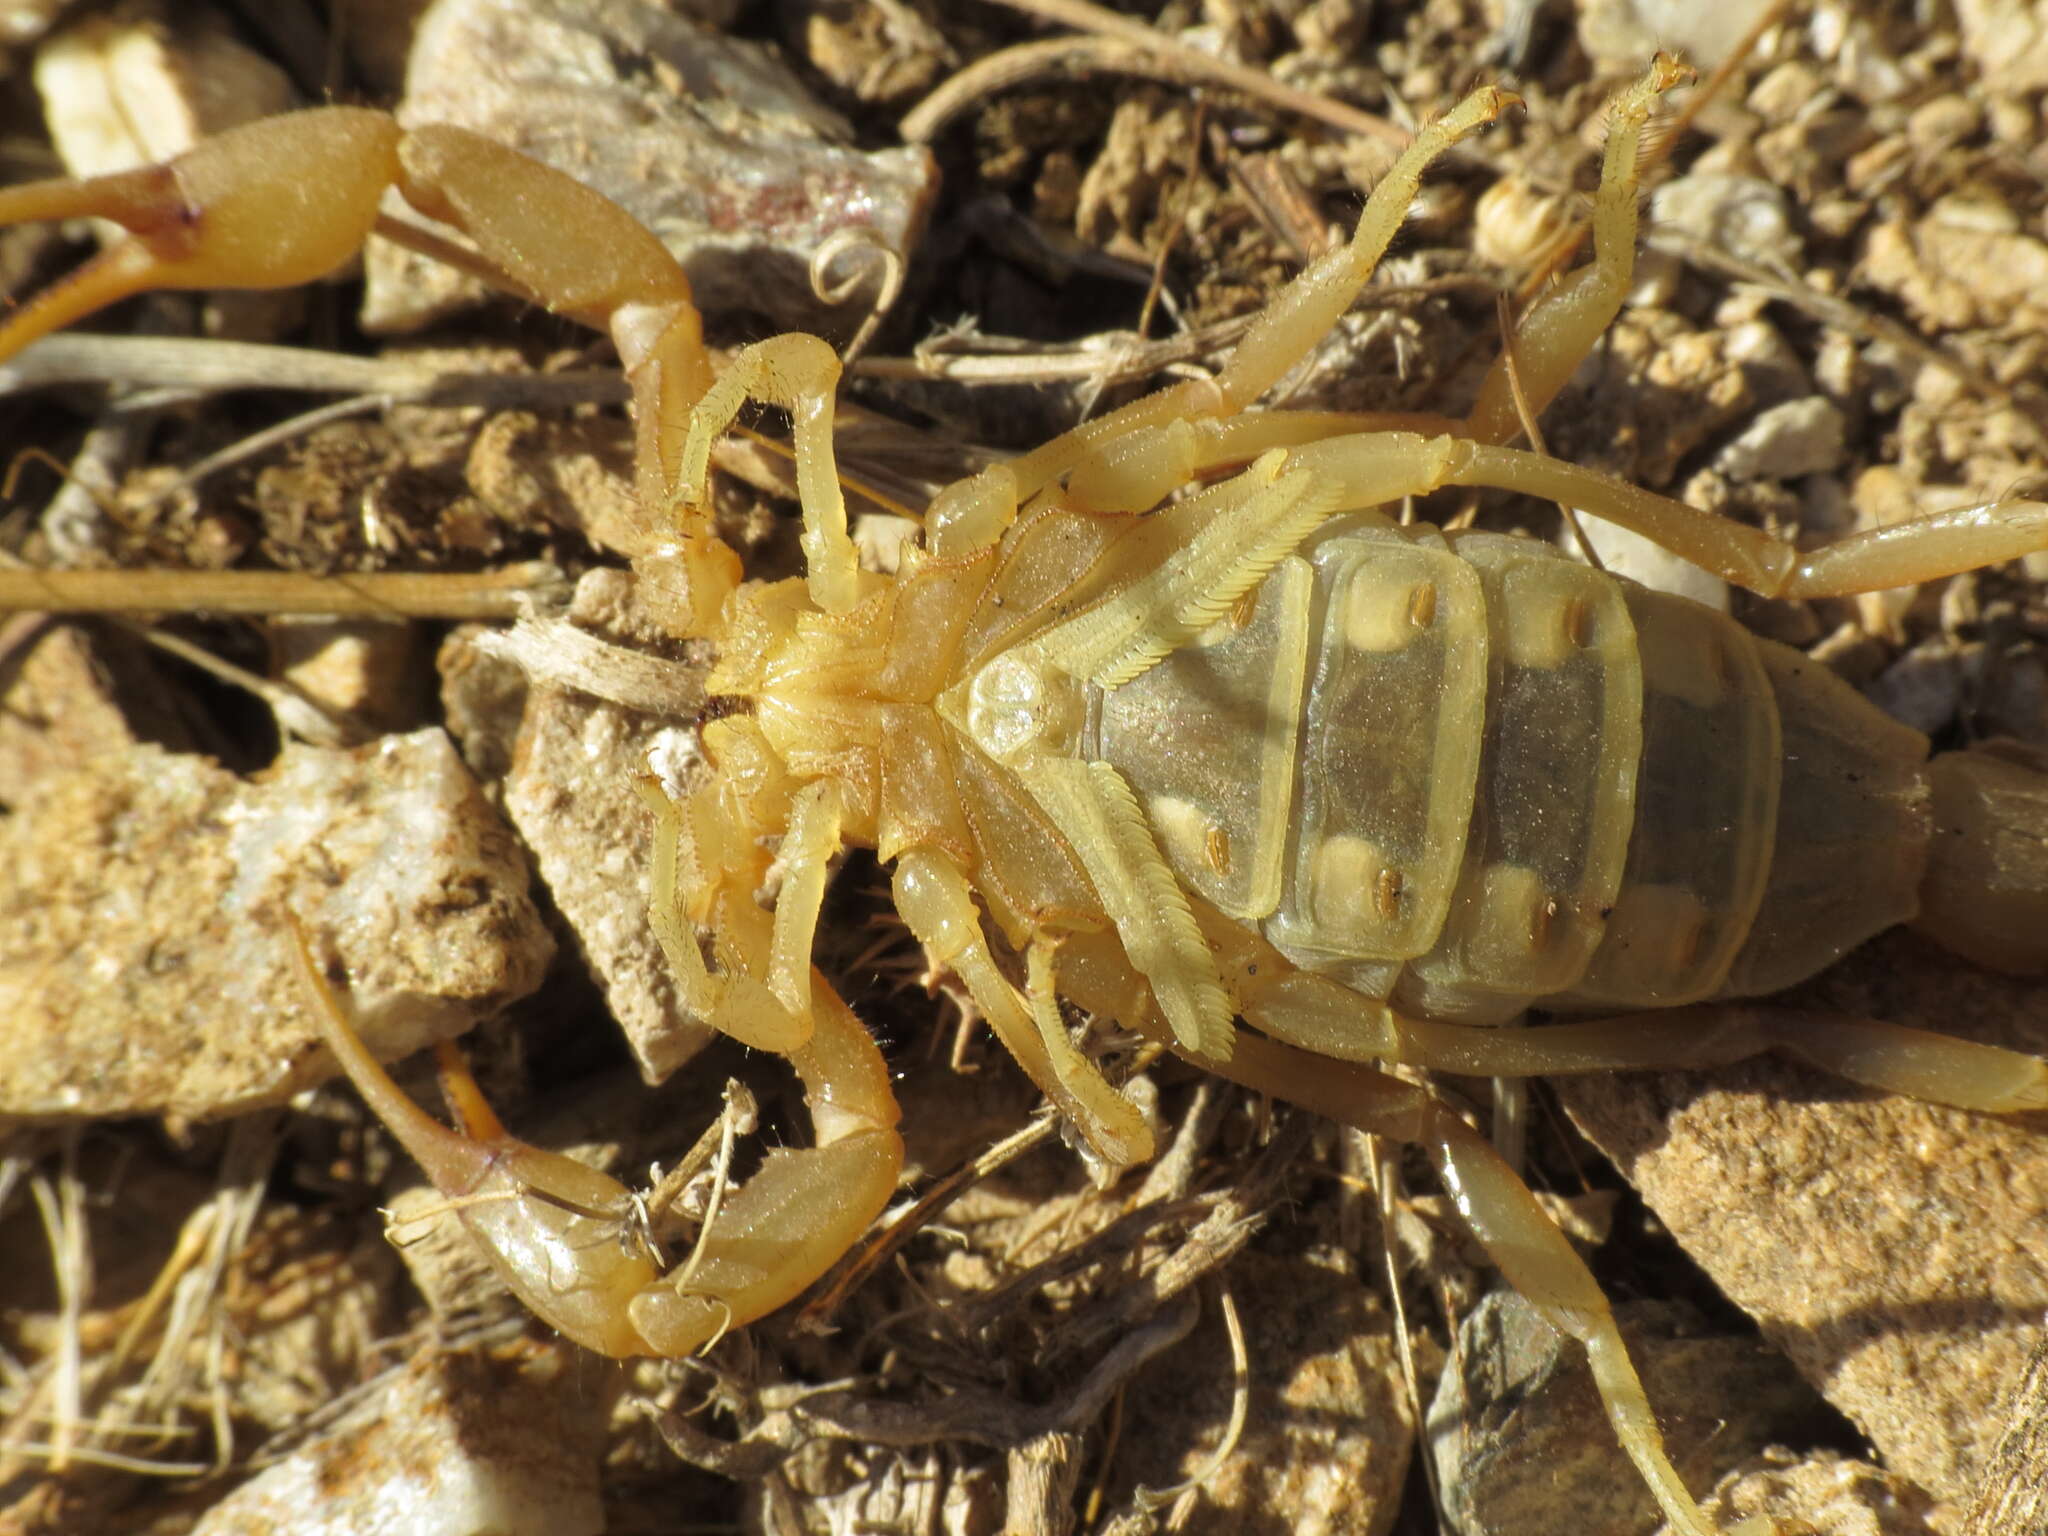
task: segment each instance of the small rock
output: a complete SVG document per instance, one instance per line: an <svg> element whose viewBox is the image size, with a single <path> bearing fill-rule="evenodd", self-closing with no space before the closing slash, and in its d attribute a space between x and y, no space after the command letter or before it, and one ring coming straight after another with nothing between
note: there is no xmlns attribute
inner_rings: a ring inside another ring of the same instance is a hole
<svg viewBox="0 0 2048 1536"><path fill-rule="evenodd" d="M632 784L648 770L649 756L678 734L695 735L691 723L649 718L573 691L544 686L532 690L511 773L506 782L506 811L534 856L539 874L576 935L648 1082L660 1082L715 1037L715 1031L682 1011L670 967L648 922L649 873L654 843L653 820Z"/></svg>
<svg viewBox="0 0 2048 1536"><path fill-rule="evenodd" d="M2020 95L2048 88L2048 17L2033 0L1957 0L1955 10L1963 51L1978 71L1977 88L1987 94Z"/></svg>
<svg viewBox="0 0 2048 1536"><path fill-rule="evenodd" d="M1729 327L1722 346L1726 360L1742 368L1758 395L1771 402L1811 395L1814 385L1804 362L1776 326L1763 319L1753 319Z"/></svg>
<svg viewBox="0 0 2048 1536"><path fill-rule="evenodd" d="M525 693L517 741L508 754L495 745L490 708L450 711L479 727L477 737L465 737L465 750L491 761L506 755L505 809L532 852L540 874L600 982L647 1081L660 1082L709 1042L715 1032L682 1012L669 965L648 920L648 875L653 853L653 821L634 786L656 752L687 759L694 754L695 723L683 715L626 708L556 680L537 678ZM595 571L581 580L572 613L589 632L642 643L660 639L659 626L635 605L631 580L617 571ZM456 681L464 677L496 691L498 667L480 660L477 641L454 640L444 650L440 663L451 694L472 693ZM619 661L683 678L690 664L624 650Z"/></svg>
<svg viewBox="0 0 2048 1536"><path fill-rule="evenodd" d="M1457 1536L1505 1536L1520 1532L1586 1530L1621 1536L1646 1536L1660 1524L1656 1501L1619 1445L1596 1390L1583 1348L1545 1322L1530 1303L1510 1290L1490 1293L1459 1327L1458 1343L1428 1414L1428 1432L1450 1523ZM1658 1420L1674 1465L1690 1489L1699 1490L1774 1439L1792 1431L1815 1410L1812 1393L1777 1355L1756 1340L1707 1334L1705 1321L1681 1303L1635 1303L1616 1308L1622 1333Z"/></svg>
<svg viewBox="0 0 2048 1536"><path fill-rule="evenodd" d="M1907 116L1906 135L1916 155L1929 158L1971 137L1979 131L1982 123L1982 108L1978 102L1960 93L1939 96L1915 109Z"/></svg>
<svg viewBox="0 0 2048 1536"><path fill-rule="evenodd" d="M1610 1156L1727 1296L1754 1317L1797 1369L1869 1436L1888 1465L1940 1499L1969 1498L2004 1427L2001 1409L2048 1329L2048 1139L2028 1120L1969 1114L1845 1087L1815 1072L1769 1057L1709 1074L1624 1074L1553 1081L1573 1120ZM1772 1007L1884 1019L2038 1054L2048 1047L2048 1005L2038 984L1989 975L1903 933L1871 942L1816 980L1771 1000Z"/></svg>
<svg viewBox="0 0 2048 1536"><path fill-rule="evenodd" d="M167 159L228 128L293 107L296 96L283 70L241 44L220 17L191 6L172 16L131 5L112 15L94 15L46 40L36 53L35 78L53 139L71 175L83 177L121 171Z"/></svg>
<svg viewBox="0 0 2048 1536"><path fill-rule="evenodd" d="M329 714L342 716L367 733L401 732L417 725L424 716L426 697L418 626L398 621L346 618L280 619L270 626L275 663L284 680Z"/></svg>
<svg viewBox="0 0 2048 1536"><path fill-rule="evenodd" d="M194 1536L350 1536L369 1531L404 1531L409 1536L595 1536L606 1528L598 1478L603 1441L603 1394L591 1390L578 1352L567 1345L530 1345L502 1355L427 1350L401 1371L386 1389L367 1396L352 1415L221 1500L193 1526Z"/></svg>
<svg viewBox="0 0 2048 1536"><path fill-rule="evenodd" d="M1684 596L1720 612L1729 612L1729 584L1638 532L1580 509L1576 519L1604 569L1656 590ZM1583 551L1568 525L1560 528L1557 544L1568 553L1583 558Z"/></svg>
<svg viewBox="0 0 2048 1536"><path fill-rule="evenodd" d="M948 66L961 62L947 36L911 3L874 5L847 0L778 0L776 15L785 42L840 90L864 103L908 108L935 86Z"/></svg>
<svg viewBox="0 0 2048 1536"><path fill-rule="evenodd" d="M1578 7L1578 33L1583 48L1598 61L1639 69L1657 48L1674 49L1696 66L1709 69L1725 58L1761 14L1768 0L1588 0Z"/></svg>
<svg viewBox="0 0 2048 1536"><path fill-rule="evenodd" d="M1472 242L1475 254L1487 265L1513 271L1528 270L1554 243L1570 217L1570 201L1562 194L1538 189L1523 177L1511 175L1501 177L1480 195L1474 207Z"/></svg>
<svg viewBox="0 0 2048 1536"><path fill-rule="evenodd" d="M1289 1529L1333 1536L1377 1536L1393 1519L1408 1466L1413 1429L1390 1320L1370 1289L1355 1277L1308 1260L1246 1252L1233 1261L1227 1277L1246 1334L1250 1400L1244 1430L1231 1454L1201 1484L1191 1528L1222 1536L1270 1531L1275 1511L1285 1511ZM1236 1387L1230 1347L1217 1309L1206 1306L1194 1333L1139 1375L1127 1391L1126 1421L1145 1426L1116 1460L1117 1479L1156 1489L1176 1486L1208 1470L1230 1418Z"/></svg>
<svg viewBox="0 0 2048 1536"><path fill-rule="evenodd" d="M39 778L81 770L103 754L124 752L142 738L184 745L187 738L174 709L165 707L162 684L147 648L121 631L55 623L39 615L22 614L9 619L0 646L10 658L0 686L0 805L19 806Z"/></svg>
<svg viewBox="0 0 2048 1536"><path fill-rule="evenodd" d="M348 972L359 1029L381 1056L393 1057L459 1034L538 986L554 947L527 892L527 868L515 843L439 730L425 730L353 752L292 746L260 777L247 782L207 760L143 745L100 757L84 770L41 779L0 828L0 1015L8 1020L8 1049L0 1061L0 1115L40 1118L156 1114L206 1118L276 1103L332 1074L296 973L287 918L296 914L316 947L337 954Z"/></svg>
<svg viewBox="0 0 2048 1536"><path fill-rule="evenodd" d="M1773 1449L1723 1480L1703 1507L1721 1530L1731 1529L1739 1521L1759 1516L1771 1520L1778 1531L1799 1531L1805 1536L1927 1536L1936 1528L1929 1523L1930 1500L1913 1485L1875 1465L1826 1452L1800 1459L1781 1449ZM1661 1529L1660 1536L1676 1536L1668 1526Z"/></svg>
<svg viewBox="0 0 2048 1536"><path fill-rule="evenodd" d="M1895 218L1872 228L1858 272L1864 281L1901 299L1919 317L1945 329L2011 325L2033 315L2048 313L2048 244L2013 229L1999 228L2000 212L1990 208L1968 209L1958 203L1909 225Z"/></svg>
<svg viewBox="0 0 2048 1536"><path fill-rule="evenodd" d="M1817 65L1810 60L1800 58L1789 60L1772 68L1750 89L1746 104L1768 124L1775 125L1791 120L1810 105L1825 88L1825 78Z"/></svg>
<svg viewBox="0 0 2048 1536"><path fill-rule="evenodd" d="M1773 406L1762 413L1716 456L1715 467L1732 480L1779 479L1834 470L1844 461L1845 421L1840 409L1824 397L1815 395Z"/></svg>
<svg viewBox="0 0 2048 1536"><path fill-rule="evenodd" d="M398 118L407 125L452 122L527 153L607 195L663 239L688 272L698 305L709 313L729 308L765 315L778 328L851 330L865 315L875 289L864 283L848 304L828 305L812 292L810 258L830 235L863 231L901 260L909 259L937 186L936 163L921 146L864 152L850 147L852 131L767 50L638 0L440 0L420 23ZM375 331L417 330L480 297L478 285L438 263L375 240L370 244L363 324Z"/></svg>
<svg viewBox="0 0 2048 1536"><path fill-rule="evenodd" d="M1893 718L1926 734L1939 733L1958 717L1963 695L1963 672L1960 658L1951 640L1938 635L1915 646L1883 672L1865 691L1867 696Z"/></svg>
<svg viewBox="0 0 2048 1536"><path fill-rule="evenodd" d="M1696 173L1665 184L1652 197L1652 224L1674 228L1743 260L1775 271L1797 271L1803 262L1803 244L1791 217L1784 191L1772 183L1753 176Z"/></svg>

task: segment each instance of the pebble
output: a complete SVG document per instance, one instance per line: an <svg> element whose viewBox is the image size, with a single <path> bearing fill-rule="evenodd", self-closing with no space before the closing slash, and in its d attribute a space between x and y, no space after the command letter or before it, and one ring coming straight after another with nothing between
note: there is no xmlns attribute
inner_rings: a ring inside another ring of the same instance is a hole
<svg viewBox="0 0 2048 1536"><path fill-rule="evenodd" d="M1762 412L1715 457L1715 468L1733 480L1781 479L1814 473L1826 473L1839 467L1844 460L1845 420L1838 407L1821 395L1785 402Z"/></svg>
<svg viewBox="0 0 2048 1536"><path fill-rule="evenodd" d="M9 1050L0 1055L0 1115L45 1118L164 1114L200 1119L277 1103L333 1074L296 972L288 919L296 914L318 954L336 954L347 972L359 1030L380 1056L391 1059L461 1033L538 987L554 948L529 894L525 858L440 729L427 729L352 751L296 746L248 782L207 759L141 744L100 756L82 770L39 778L0 829L0 1016L7 1018Z"/></svg>

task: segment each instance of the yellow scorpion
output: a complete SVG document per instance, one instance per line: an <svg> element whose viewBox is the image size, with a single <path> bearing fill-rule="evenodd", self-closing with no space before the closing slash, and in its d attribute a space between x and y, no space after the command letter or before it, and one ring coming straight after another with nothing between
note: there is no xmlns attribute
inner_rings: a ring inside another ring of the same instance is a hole
<svg viewBox="0 0 2048 1536"><path fill-rule="evenodd" d="M132 235L0 326L0 355L142 288L274 287L311 281L355 254L387 189L466 234L506 287L610 333L633 389L645 538L634 567L676 634L715 646L706 784L685 796L648 784L659 832L652 917L689 1011L748 1046L785 1055L805 1085L815 1144L776 1152L721 1204L691 1264L671 1275L615 1235L634 1213L631 1193L609 1177L510 1137L473 1090L457 1092L458 1132L411 1105L354 1035L320 965L305 957L335 1056L535 1313L608 1356L681 1355L790 1301L866 1231L897 1188L902 1147L884 1058L811 955L830 863L849 844L876 849L907 927L960 980L1008 1050L1102 1160L1122 1166L1153 1154L1149 1122L1068 1035L1062 997L1247 1086L1428 1150L1457 1206L1510 1281L1586 1348L1618 1436L1679 1531L1712 1530L1676 1473L1597 1283L1515 1174L1455 1113L1379 1061L1502 1076L1717 1064L1777 1047L1870 1086L1991 1113L2048 1106L2048 1068L2038 1059L1863 1019L1797 1017L1728 1000L1781 989L1887 925L1912 920L1978 959L2024 971L2048 966L2048 895L2008 867L2012 805L2040 792L2040 776L1989 753L1937 755L1820 667L1704 608L1577 564L1531 541L1397 525L1381 508L1447 486L1506 488L1595 512L1758 594L1805 599L1921 582L2048 547L2048 505L2010 499L1843 539L1814 552L1510 443L1521 425L1505 358L1461 421L1253 409L1351 305L1402 222L1428 163L1516 101L1486 87L1422 130L1369 197L1353 236L1279 291L1217 374L1167 387L944 490L894 576L859 567L833 458L838 358L819 338L790 333L747 347L716 372L684 274L656 238L595 192L479 136L344 107L307 111L228 133L161 167L0 192L0 221L103 215ZM1681 74L1664 58L1615 105L1595 217L1596 257L1528 311L1513 342L1521 388L1540 413L1616 314L1633 270L1636 150L1652 100ZM709 450L749 398L790 412L801 493L803 577L749 582L709 516ZM1531 1031L1487 1029L1533 1006L1592 1016Z"/></svg>

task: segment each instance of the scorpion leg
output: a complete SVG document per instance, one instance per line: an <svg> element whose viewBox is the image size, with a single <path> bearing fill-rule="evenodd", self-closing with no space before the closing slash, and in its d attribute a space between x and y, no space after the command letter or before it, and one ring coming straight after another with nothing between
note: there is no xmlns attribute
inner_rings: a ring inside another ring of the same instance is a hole
<svg viewBox="0 0 2048 1536"><path fill-rule="evenodd" d="M707 965L693 925L681 899L683 862L698 851L686 830L686 811L651 776L635 782L656 823L650 878L649 920L669 964L687 1012L752 1048L786 1053L803 1045L807 1037L807 1019L763 980L739 971L713 973Z"/></svg>
<svg viewBox="0 0 2048 1536"><path fill-rule="evenodd" d="M796 1019L810 1016L811 955L831 861L840 850L843 803L839 786L832 780L817 780L801 789L793 800L781 851L784 873L776 905L764 982Z"/></svg>
<svg viewBox="0 0 2048 1536"><path fill-rule="evenodd" d="M689 1259L673 1273L643 1287L625 1308L646 1352L674 1358L706 1347L731 1328L744 1325L785 1305L824 1273L882 1213L895 1189L903 1161L898 1110L885 1061L864 1027L826 979L813 971L810 980L812 1030L807 1043L785 1053L802 1082L817 1142L809 1149L771 1149L757 1172L722 1201Z"/></svg>
<svg viewBox="0 0 2048 1536"><path fill-rule="evenodd" d="M698 406L692 418L680 478L679 498L691 506L708 507L710 450L718 437L730 426L748 397L788 410L792 420L808 590L817 607L827 613L845 613L855 604L858 588L857 556L849 532L833 447L833 408L842 366L836 354L822 339L803 333L789 333L752 344L738 353Z"/></svg>
<svg viewBox="0 0 2048 1536"><path fill-rule="evenodd" d="M1460 443L1444 483L1509 488L1576 506L1632 529L1695 564L1763 596L1793 598L1838 596L1937 579L2048 549L2048 504L2018 499L1951 510L1842 538L1806 555L1763 532L1580 467L1535 454L1480 444Z"/></svg>
<svg viewBox="0 0 2048 1536"><path fill-rule="evenodd" d="M935 961L957 973L998 1038L1028 1076L1106 1162L1121 1166L1150 1160L1155 1151L1153 1133L1137 1106L1111 1085L1096 1066L1072 1047L1059 1020L1056 1000L1037 985L1051 986L1050 955L1033 946L1033 996L1023 1001L994 962L967 879L950 857L929 846L908 848L899 856L893 878L893 902L902 920Z"/></svg>
<svg viewBox="0 0 2048 1536"><path fill-rule="evenodd" d="M1555 1224L1492 1146L1422 1089L1362 1065L1302 1054L1267 1038L1246 1034L1228 1064L1203 1063L1231 1080L1368 1132L1424 1146L1465 1221L1509 1282L1551 1323L1583 1344L1617 1438L1646 1481L1671 1526L1687 1536L1714 1536L1714 1530L1669 1461L1656 1420L1598 1283ZM1247 1020L1263 1028L1268 1023L1260 1010L1247 1009Z"/></svg>
<svg viewBox="0 0 2048 1536"><path fill-rule="evenodd" d="M1420 132L1369 196L1351 241L1313 262L1267 305L1215 380L1193 380L1170 386L1063 434L1030 453L950 486L932 503L927 524L931 551L945 557L970 553L999 539L1022 503L1071 470L1066 496L1073 505L1107 511L1148 509L1187 480L1197 465L1215 454L1203 444L1202 432L1213 420L1234 415L1257 400L1311 349L1354 301L1406 216L1429 162L1491 121L1520 99L1498 87L1483 87Z"/></svg>
<svg viewBox="0 0 2048 1536"><path fill-rule="evenodd" d="M689 830L695 810L723 825L717 780L680 805L653 779L638 784L658 824L650 904L651 919L690 1011L747 1044L784 1054L801 1079L817 1141L811 1149L773 1149L757 1172L718 1205L689 1260L673 1274L644 1286L626 1309L646 1352L670 1356L690 1353L785 1304L824 1272L881 1213L895 1187L902 1159L897 1107L882 1056L854 1013L809 961L830 860L839 851L844 805L838 783L820 779L792 791L780 780L742 819L743 827L782 824L783 881L770 926L754 923L754 864L731 860L747 888L738 901L720 903L731 869L714 881L712 931L726 968L714 974L707 965L677 879L682 866L731 851L699 848ZM732 756L737 760L745 742L735 737Z"/></svg>
<svg viewBox="0 0 2048 1536"><path fill-rule="evenodd" d="M1805 555L1769 534L1586 468L1530 452L1450 437L1429 438L1396 432L1364 434L1312 443L1288 451L1287 466L1328 478L1347 507L1370 507L1388 499L1385 464L1408 462L1416 467L1407 478L1423 491L1450 485L1494 487L1572 505L1630 528L1688 561L1748 590L1771 597L1834 596L1941 578L2048 548L2048 503L2016 499L1944 512L1838 540Z"/></svg>
<svg viewBox="0 0 2048 1536"><path fill-rule="evenodd" d="M1633 278L1637 224L1637 164L1644 130L1656 96L1692 78L1692 71L1660 51L1647 74L1616 99L1611 108L1593 220L1596 260L1572 274L1530 306L1516 327L1512 351L1514 370L1532 415L1540 416L1606 331L1618 313ZM1497 445L1512 441L1523 429L1509 374L1509 354L1506 349L1489 372L1460 435Z"/></svg>
<svg viewBox="0 0 2048 1536"><path fill-rule="evenodd" d="M1990 1113L2014 1113L2048 1108L2048 1063L2030 1055L1876 1020L1739 1003L1711 1003L1524 1029L1463 1025L1410 1017L1369 1000L1325 977L1266 961L1257 979L1239 984L1239 1005L1267 1031L1286 1043L1339 1059L1389 1061L1473 1076L1515 1077L1634 1070L1709 1069L1777 1049L1854 1083L1945 1105Z"/></svg>

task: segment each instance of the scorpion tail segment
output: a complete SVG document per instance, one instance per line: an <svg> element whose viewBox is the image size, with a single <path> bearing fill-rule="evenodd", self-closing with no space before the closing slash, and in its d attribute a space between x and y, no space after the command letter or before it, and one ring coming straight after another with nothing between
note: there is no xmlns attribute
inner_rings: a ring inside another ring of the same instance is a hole
<svg viewBox="0 0 2048 1536"><path fill-rule="evenodd" d="M0 191L0 224L91 215L113 220L130 231L130 237L20 310L0 330L0 359L11 355L43 335L126 296L154 288L289 288L327 275L354 255L375 223L378 201L396 172L397 126L384 114L352 108L327 108L268 119L222 134L163 164L81 181L48 181Z"/></svg>
<svg viewBox="0 0 2048 1536"><path fill-rule="evenodd" d="M833 406L841 371L840 361L829 345L811 334L790 333L746 346L700 403L692 418L676 495L691 508L709 507L709 455L714 441L730 426L748 397L787 410L792 418L798 486L804 526L801 538L812 601L826 613L845 613L857 598L857 565L833 450Z"/></svg>
<svg viewBox="0 0 2048 1536"><path fill-rule="evenodd" d="M893 898L897 912L937 965L947 967L960 977L990 1027L1030 1079L1078 1131L1096 1155L1116 1167L1149 1161L1155 1155L1155 1138L1142 1112L1067 1041L1054 999L1035 991L1028 1006L997 967L982 932L980 917L964 875L947 856L927 846L904 850L893 874ZM1033 947L1033 963L1050 972L1050 954Z"/></svg>
<svg viewBox="0 0 2048 1536"><path fill-rule="evenodd" d="M1996 747L1938 754L1931 763L1934 837L1915 927L1954 952L1986 967L2021 975L2048 974L2048 766L2005 756Z"/></svg>
<svg viewBox="0 0 2048 1536"><path fill-rule="evenodd" d="M895 1129L899 1114L883 1059L866 1031L824 977L813 974L811 985L816 1024L809 1044L789 1054L805 1088L818 1144L807 1150L776 1149L748 1181L719 1202L691 1257L672 1274L634 1295L628 1309L636 1332L658 1355L681 1356L706 1348L725 1332L782 1307L823 1274L880 1215L895 1190L901 1169L902 1145Z"/></svg>
<svg viewBox="0 0 2048 1536"><path fill-rule="evenodd" d="M1644 133L1656 96L1692 79L1692 71L1660 51L1647 74L1616 98L1611 108L1602 170L1593 219L1596 258L1533 304L1514 329L1513 366L1532 414L1540 415L1600 339L1619 310L1633 277L1637 228L1637 190ZM1509 372L1509 353L1505 350L1489 372L1468 420L1467 434L1480 441L1506 444L1522 429Z"/></svg>
<svg viewBox="0 0 2048 1536"><path fill-rule="evenodd" d="M1261 397L1331 329L1355 299L1407 215L1429 162L1521 102L1513 93L1491 85L1475 91L1445 115L1426 125L1370 194L1352 241L1314 262L1262 312L1218 377L1226 412L1238 411Z"/></svg>

